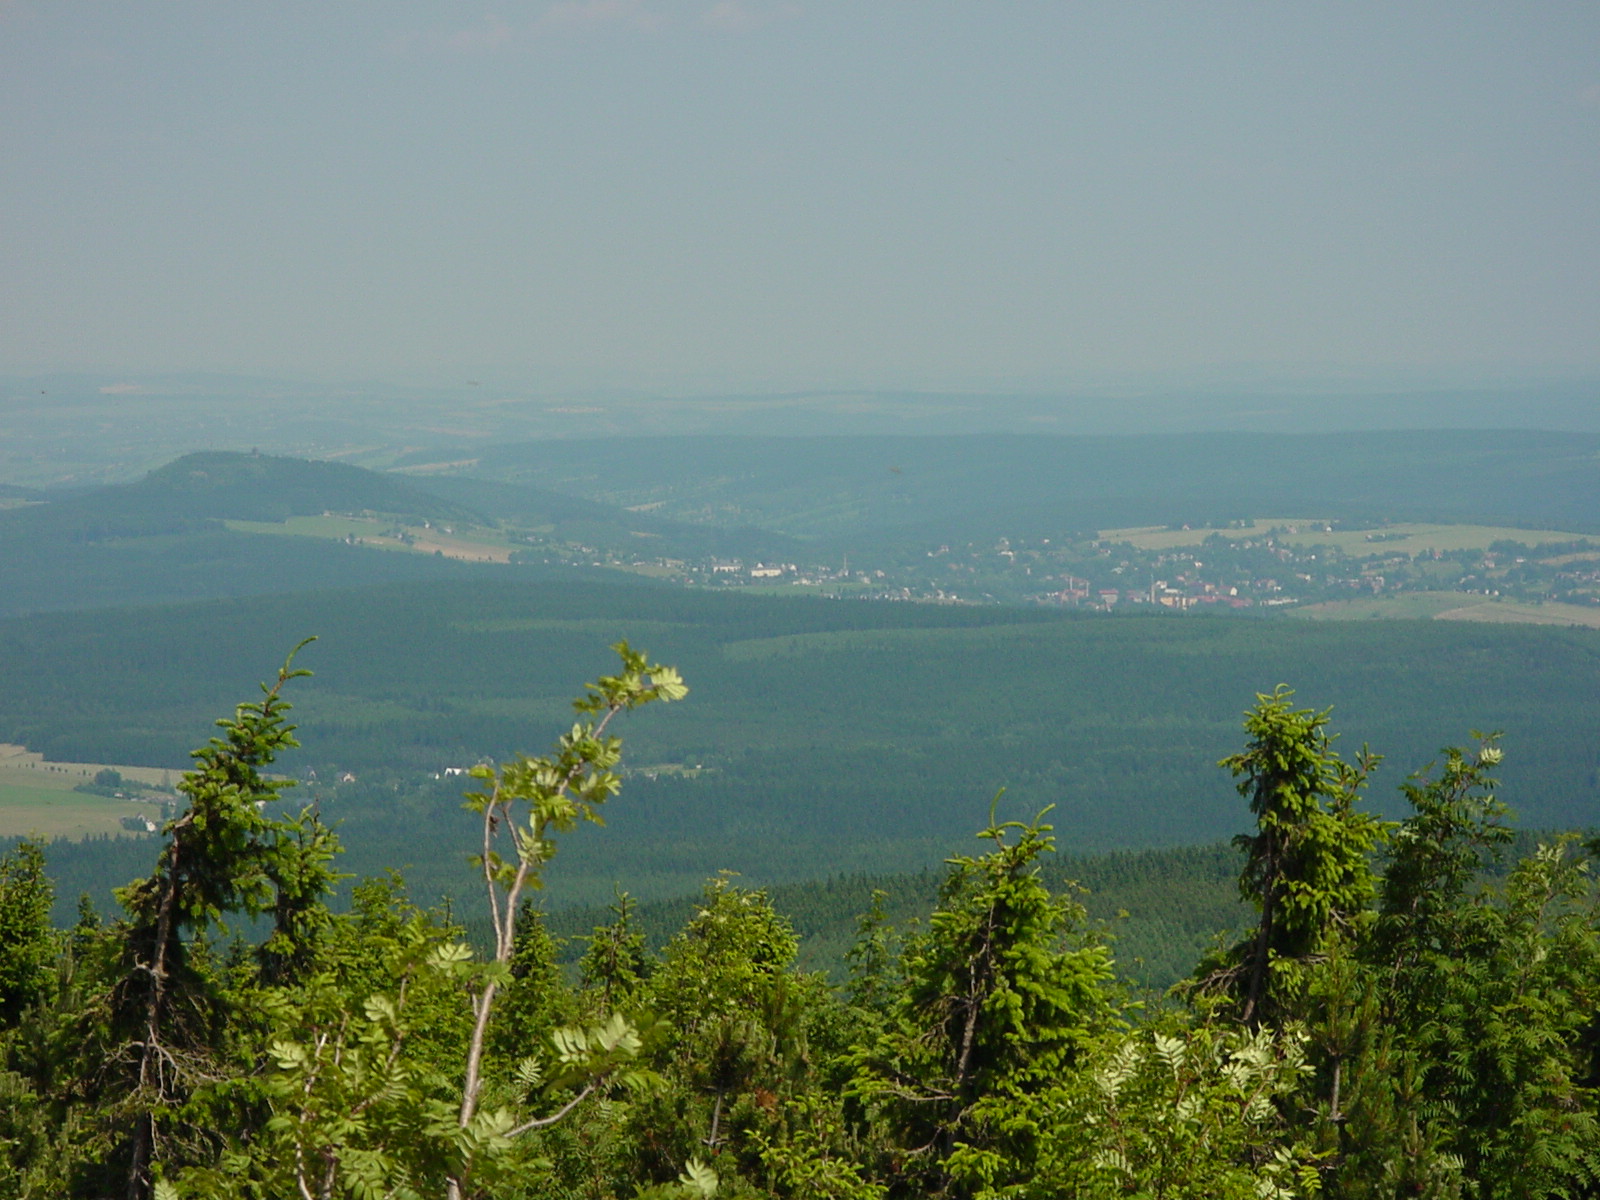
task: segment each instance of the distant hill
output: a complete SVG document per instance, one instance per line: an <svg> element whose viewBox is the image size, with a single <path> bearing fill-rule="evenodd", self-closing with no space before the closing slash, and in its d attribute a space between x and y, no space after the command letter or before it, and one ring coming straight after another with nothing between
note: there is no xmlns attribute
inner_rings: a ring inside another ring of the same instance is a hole
<svg viewBox="0 0 1600 1200"><path fill-rule="evenodd" d="M460 563L423 554L388 553L308 538L261 537L227 530L224 520L271 522L329 512L373 512L413 520L488 522L488 518L470 505L414 486L409 480L344 464L238 453L208 452L184 456L134 483L66 492L13 490L44 502L0 509L0 616L34 612L279 593L404 580L467 579L507 569L503 566ZM591 568L563 568L563 577L613 578L619 573ZM538 566L520 566L519 577L536 578L552 572Z"/></svg>
<svg viewBox="0 0 1600 1200"><path fill-rule="evenodd" d="M532 485L480 478L468 475L430 474L407 478L418 489L473 509L502 523L527 528L547 528L552 536L607 548L638 549L644 540L658 553L672 555L768 558L795 557L802 545L796 538L750 526L730 528L670 519Z"/></svg>
<svg viewBox="0 0 1600 1200"><path fill-rule="evenodd" d="M32 612L299 591L410 579L464 578L507 571L505 564L459 564L424 554L386 552L305 537L264 537L223 527L230 520L267 524L326 513L378 514L412 526L427 521L536 530L549 538L609 550L681 556L780 557L795 550L795 540L772 532L691 524L522 484L461 477L410 477L341 463L232 452L188 454L129 484L69 490L0 489L0 498L44 502L0 507L0 616ZM518 563L517 577L640 580L606 568L572 564Z"/></svg>
<svg viewBox="0 0 1600 1200"><path fill-rule="evenodd" d="M986 435L965 436L620 438L547 441L485 448L469 472L483 478L519 482L626 506L649 505L657 517L725 525L751 525L795 536L883 543L884 539L1060 535L1066 532L1292 513L1349 520L1462 522L1600 532L1600 434L1517 431L1436 430L1325 434L1161 434L1109 437Z"/></svg>
<svg viewBox="0 0 1600 1200"><path fill-rule="evenodd" d="M414 487L403 479L344 464L226 452L189 454L151 473L138 482L62 493L33 493L47 503L0 513L0 545L20 546L32 542L88 542L188 532L224 519L281 521L291 516L370 511L446 520L483 519L467 507Z"/></svg>
<svg viewBox="0 0 1600 1200"><path fill-rule="evenodd" d="M373 512L442 520L484 520L484 515L469 507L416 487L402 477L335 462L224 452L206 452L186 455L123 488L108 488L84 498L88 503L129 505L136 508L180 512L187 516L278 522L292 516L337 512Z"/></svg>

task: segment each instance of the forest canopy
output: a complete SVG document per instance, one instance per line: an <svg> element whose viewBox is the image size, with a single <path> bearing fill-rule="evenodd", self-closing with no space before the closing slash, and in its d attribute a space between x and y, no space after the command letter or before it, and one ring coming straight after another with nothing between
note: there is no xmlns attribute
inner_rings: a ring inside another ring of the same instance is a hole
<svg viewBox="0 0 1600 1200"><path fill-rule="evenodd" d="M70 930L56 931L41 849L25 842L0 861L0 1191L21 1197L706 1197L1547 1197L1591 1194L1600 1183L1596 1095L1600 950L1592 840L1558 835L1511 862L1510 810L1497 794L1498 740L1476 736L1403 784L1404 817L1384 821L1366 805L1374 754L1340 755L1327 712L1300 708L1286 688L1261 695L1246 716L1243 748L1222 762L1244 804L1239 891L1254 916L1241 935L1222 939L1167 996L1142 996L1120 980L1114 951L1073 887L1047 888L1040 865L1054 848L1050 814L987 823L973 852L951 856L927 920L894 928L877 902L863 917L842 986L796 967L797 937L766 894L719 875L659 954L647 949L625 894L568 973L538 909L529 903L557 849L600 816L622 788L617 723L628 710L684 698L678 673L621 643L618 668L587 687L550 752L473 769L468 800L482 843L461 878L476 879L493 922L488 946L474 946L446 912L415 906L396 875L361 882L348 912L330 906L342 847L315 807L283 804L288 781L268 770L296 741L288 700L303 673L290 661L197 752L148 874L119 891L121 915L106 923L88 906Z"/></svg>

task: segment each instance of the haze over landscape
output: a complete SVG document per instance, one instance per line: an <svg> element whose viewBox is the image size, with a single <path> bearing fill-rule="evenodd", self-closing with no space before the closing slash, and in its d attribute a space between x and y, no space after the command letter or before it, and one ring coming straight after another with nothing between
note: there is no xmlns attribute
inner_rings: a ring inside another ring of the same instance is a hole
<svg viewBox="0 0 1600 1200"><path fill-rule="evenodd" d="M0 360L9 371L213 371L384 383L550 388L1039 390L1106 383L1183 389L1260 382L1347 388L1491 382L1522 386L1596 372L1600 98L1592 8L1365 4L1335 10L1223 4L1182 12L1147 4L896 5L580 0L499 11L458 4L219 6L192 3L92 10L11 0L0 8L2 150Z"/></svg>
<svg viewBox="0 0 1600 1200"><path fill-rule="evenodd" d="M359 1195L612 1200L1032 1200L1124 1196L1465 1200L1592 1195L1600 1177L1600 749L1600 8L1515 6L574 0L495 7L447 3L94 6L0 0L0 838L0 1196L165 1199ZM571 722L583 685L626 757L579 731L529 765Z"/></svg>

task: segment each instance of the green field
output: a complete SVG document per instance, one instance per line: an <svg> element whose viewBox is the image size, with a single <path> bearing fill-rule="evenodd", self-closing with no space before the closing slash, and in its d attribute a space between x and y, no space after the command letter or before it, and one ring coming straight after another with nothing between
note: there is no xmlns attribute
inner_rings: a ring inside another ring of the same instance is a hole
<svg viewBox="0 0 1600 1200"><path fill-rule="evenodd" d="M1275 517L1255 519L1251 527L1223 529L1202 528L1173 530L1165 527L1149 526L1099 531L1100 539L1119 543L1126 542L1141 550L1163 550L1189 546L1198 547L1214 535L1234 540L1259 539L1269 534L1281 544L1299 546L1332 545L1351 558L1382 553L1401 553L1411 556L1429 551L1486 550L1496 541L1517 541L1529 546L1584 540L1583 534L1553 530L1540 530L1488 525L1403 523L1372 529L1330 529L1327 519Z"/></svg>
<svg viewBox="0 0 1600 1200"><path fill-rule="evenodd" d="M229 531L265 535L307 537L340 541L350 538L367 547L423 554L438 554L463 561L507 562L513 545L501 531L473 526L455 525L432 527L398 523L392 518L325 514L316 516L293 516L279 523L230 519L222 522ZM402 530L406 538L393 536L396 530Z"/></svg>
<svg viewBox="0 0 1600 1200"><path fill-rule="evenodd" d="M0 838L19 836L62 837L74 838L101 834L116 835L128 833L121 825L121 818L138 814L147 816L159 822L162 818L162 804L150 801L133 802L72 791L83 778L75 772L78 764L71 764L75 773L58 775L45 772L0 766Z"/></svg>
<svg viewBox="0 0 1600 1200"><path fill-rule="evenodd" d="M1408 592L1315 603L1285 610L1288 616L1309 620L1424 619L1482 622L1502 624L1576 626L1600 629L1600 609L1565 603L1524 603L1459 592Z"/></svg>
<svg viewBox="0 0 1600 1200"><path fill-rule="evenodd" d="M1497 600L1486 604L1471 604L1437 613L1436 620L1486 621L1503 624L1579 626L1589 628L1600 628L1600 608L1563 603L1547 602L1538 604Z"/></svg>
<svg viewBox="0 0 1600 1200"><path fill-rule="evenodd" d="M61 837L124 833L120 818L141 813L159 821L162 807L158 801L134 801L73 791L77 785L91 781L96 773L108 767L118 771L127 782L155 787L171 786L181 771L147 766L48 761L18 745L0 742L0 838L33 835Z"/></svg>
<svg viewBox="0 0 1600 1200"><path fill-rule="evenodd" d="M1308 604L1284 610L1289 617L1316 620L1347 620L1382 619L1422 620L1435 618L1446 612L1454 610L1463 612L1492 605L1492 598L1448 591L1418 591L1370 596Z"/></svg>

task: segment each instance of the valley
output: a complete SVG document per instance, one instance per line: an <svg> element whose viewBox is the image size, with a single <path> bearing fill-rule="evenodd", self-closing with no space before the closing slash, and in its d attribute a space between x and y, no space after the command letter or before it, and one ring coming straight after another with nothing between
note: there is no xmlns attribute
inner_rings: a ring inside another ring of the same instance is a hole
<svg viewBox="0 0 1600 1200"><path fill-rule="evenodd" d="M1586 823L1600 794L1595 679L1595 525L1548 521L1600 493L1584 438L1389 435L1172 439L624 439L395 456L390 471L221 451L183 457L134 483L66 493L26 491L27 505L0 513L0 737L58 761L176 764L294 643L315 634L294 699L303 747L285 762L305 800L338 817L358 874L399 866L425 901L452 894L469 837L457 820L461 769L525 749L562 722L567 690L625 637L684 670L694 699L627 733L635 769L604 840L577 840L553 868L552 905L600 904L620 880L648 900L686 895L721 867L770 884L926 869L961 844L996 791L1017 817L1056 805L1063 844L1075 854L1212 842L1239 828L1238 800L1216 768L1252 695L1284 682L1388 757L1372 803L1393 811L1396 783L1475 727L1505 731L1509 793L1532 826ZM15 795L10 832L118 833L122 814L72 793ZM1393 471L1358 496L1336 480ZM115 879L92 881L101 904Z"/></svg>

